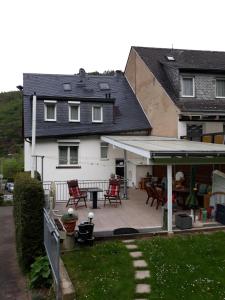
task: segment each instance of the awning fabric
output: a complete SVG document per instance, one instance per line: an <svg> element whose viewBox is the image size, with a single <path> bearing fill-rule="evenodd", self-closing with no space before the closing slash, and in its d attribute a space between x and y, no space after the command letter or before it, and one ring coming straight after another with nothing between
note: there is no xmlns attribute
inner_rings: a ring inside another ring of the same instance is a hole
<svg viewBox="0 0 225 300"><path fill-rule="evenodd" d="M102 136L101 140L117 147L147 158L150 164L216 164L220 164L225 163L225 145L199 142L191 141L180 139L164 137L148 136Z"/></svg>

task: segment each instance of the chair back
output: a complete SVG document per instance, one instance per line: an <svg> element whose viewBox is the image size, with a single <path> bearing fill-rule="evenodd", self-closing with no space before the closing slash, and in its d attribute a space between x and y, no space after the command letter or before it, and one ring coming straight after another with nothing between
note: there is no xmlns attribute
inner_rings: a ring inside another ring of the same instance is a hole
<svg viewBox="0 0 225 300"><path fill-rule="evenodd" d="M77 198L75 197L80 197L81 194L80 191L79 187L78 182L77 180L69 180L71 181L67 181L68 186L69 190L69 195L72 197Z"/></svg>
<svg viewBox="0 0 225 300"><path fill-rule="evenodd" d="M119 195L120 187L120 183L119 181L115 179L111 179L109 182L108 194L113 197L115 197Z"/></svg>

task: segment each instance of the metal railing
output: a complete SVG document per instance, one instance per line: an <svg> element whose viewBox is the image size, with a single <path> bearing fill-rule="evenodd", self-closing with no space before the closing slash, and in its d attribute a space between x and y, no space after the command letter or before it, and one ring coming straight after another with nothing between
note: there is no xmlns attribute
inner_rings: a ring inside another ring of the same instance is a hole
<svg viewBox="0 0 225 300"><path fill-rule="evenodd" d="M59 261L60 259L60 237L58 231L54 222L49 215L46 209L44 209L44 244L46 252L48 257L52 272L55 281L56 289L56 298L57 300L61 300L61 296L60 277Z"/></svg>
<svg viewBox="0 0 225 300"><path fill-rule="evenodd" d="M109 180L79 180L78 182L81 189L95 188L97 187L101 189L103 191L98 193L98 200L104 200L104 194L105 192L108 188L109 184ZM55 187L56 191L55 192L56 202L64 202L68 201L69 197L67 182L65 181L55 181ZM45 181L47 182L43 182L43 187L46 193L48 194L50 192L51 182L49 181ZM122 178L121 185L121 195L123 195L123 191L124 181Z"/></svg>

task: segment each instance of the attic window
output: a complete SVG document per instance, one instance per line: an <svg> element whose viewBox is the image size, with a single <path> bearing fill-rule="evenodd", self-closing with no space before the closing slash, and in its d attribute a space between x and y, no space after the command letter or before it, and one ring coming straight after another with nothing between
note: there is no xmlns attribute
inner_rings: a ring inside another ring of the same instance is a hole
<svg viewBox="0 0 225 300"><path fill-rule="evenodd" d="M72 89L71 84L69 83L64 83L63 85L64 91L71 91Z"/></svg>
<svg viewBox="0 0 225 300"><path fill-rule="evenodd" d="M170 61L175 61L175 58L172 56L166 56L167 60Z"/></svg>
<svg viewBox="0 0 225 300"><path fill-rule="evenodd" d="M110 88L108 83L99 83L100 90L109 90Z"/></svg>

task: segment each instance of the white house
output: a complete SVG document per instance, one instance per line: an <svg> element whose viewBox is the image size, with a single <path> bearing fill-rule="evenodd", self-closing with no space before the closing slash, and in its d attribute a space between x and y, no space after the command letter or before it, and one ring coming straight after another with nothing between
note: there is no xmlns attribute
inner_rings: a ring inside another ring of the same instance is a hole
<svg viewBox="0 0 225 300"><path fill-rule="evenodd" d="M36 94L36 141L34 154L36 158L35 168L41 175L43 167L43 181L63 181L72 179L87 180L107 180L112 172L124 177L124 155L123 150L114 148L100 140L101 135L122 134L148 135L151 127L124 75L118 71L115 76L95 76L86 74L82 68L78 75L68 75L24 74L23 90L24 98L24 135L25 171L31 170L32 156L31 142L32 138L32 111L33 95ZM141 176L145 176L150 167L146 166L146 159L130 153L127 158L127 173L130 185L137 186Z"/></svg>

